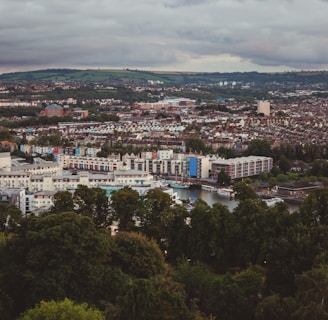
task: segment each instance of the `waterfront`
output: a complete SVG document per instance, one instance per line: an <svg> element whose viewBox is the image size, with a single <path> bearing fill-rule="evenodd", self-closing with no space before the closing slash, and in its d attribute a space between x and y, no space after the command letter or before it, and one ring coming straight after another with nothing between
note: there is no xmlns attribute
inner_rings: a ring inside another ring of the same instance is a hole
<svg viewBox="0 0 328 320"><path fill-rule="evenodd" d="M174 190L178 195L181 200L186 200L186 201L190 199L194 203L197 199L201 199L205 201L208 205L212 206L214 203L219 202L225 205L229 208L230 211L233 211L234 208L237 207L238 203L236 200L230 200L230 198L228 198L222 197L217 194L217 192L211 192L200 189L174 189Z"/></svg>
<svg viewBox="0 0 328 320"><path fill-rule="evenodd" d="M229 211L233 211L237 206L239 202L233 199L223 197L218 195L217 192L211 192L200 189L174 189L174 190L178 195L181 200L185 200L186 201L190 199L194 203L197 199L201 199L205 201L208 205L212 206L214 203L219 202L228 207ZM298 209L298 205L290 204L287 203L289 212L293 212L297 210Z"/></svg>

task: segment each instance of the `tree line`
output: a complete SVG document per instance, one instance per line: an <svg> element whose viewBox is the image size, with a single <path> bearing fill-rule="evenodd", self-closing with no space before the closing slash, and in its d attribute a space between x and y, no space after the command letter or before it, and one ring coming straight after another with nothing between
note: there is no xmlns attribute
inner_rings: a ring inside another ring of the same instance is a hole
<svg viewBox="0 0 328 320"><path fill-rule="evenodd" d="M151 190L143 196L128 187L113 192L109 203L104 190L82 186L73 194L66 192L57 192L53 208L40 216L31 215L23 218L15 208L2 205L0 213L2 237L0 244L0 311L3 319L39 319L27 317L29 313L55 309L63 304L69 309L78 306L87 312L89 306L100 312L103 319L228 319L324 319L328 317L327 289L328 275L328 245L326 237L328 230L328 188L317 189L308 196L298 210L291 215L285 202L269 208L244 181L234 185L239 204L231 213L226 206L219 203L210 206L198 199L190 213L181 205L174 205L169 195L158 189ZM118 230L111 233L109 227L113 221L118 221Z"/></svg>

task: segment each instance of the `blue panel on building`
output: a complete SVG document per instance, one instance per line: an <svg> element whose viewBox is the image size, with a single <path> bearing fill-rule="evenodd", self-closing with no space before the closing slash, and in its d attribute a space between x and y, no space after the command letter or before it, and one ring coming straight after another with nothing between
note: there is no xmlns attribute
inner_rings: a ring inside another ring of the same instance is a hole
<svg viewBox="0 0 328 320"><path fill-rule="evenodd" d="M197 158L190 158L190 176L193 177L197 177Z"/></svg>
<svg viewBox="0 0 328 320"><path fill-rule="evenodd" d="M78 156L80 155L80 148L75 148L75 155Z"/></svg>

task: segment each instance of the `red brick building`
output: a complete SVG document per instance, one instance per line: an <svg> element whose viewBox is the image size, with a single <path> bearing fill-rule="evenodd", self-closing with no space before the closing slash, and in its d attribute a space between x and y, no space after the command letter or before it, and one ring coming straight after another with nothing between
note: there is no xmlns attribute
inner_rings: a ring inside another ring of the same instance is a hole
<svg viewBox="0 0 328 320"><path fill-rule="evenodd" d="M52 104L50 105L49 105L44 109L43 114L48 117L51 117L56 116L60 117L64 116L65 112L64 108L60 105L56 104Z"/></svg>

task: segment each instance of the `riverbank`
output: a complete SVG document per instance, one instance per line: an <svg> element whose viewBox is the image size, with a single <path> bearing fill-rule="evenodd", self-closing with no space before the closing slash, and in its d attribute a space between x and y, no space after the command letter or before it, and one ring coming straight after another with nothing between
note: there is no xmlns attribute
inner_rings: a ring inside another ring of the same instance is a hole
<svg viewBox="0 0 328 320"><path fill-rule="evenodd" d="M211 206L218 202L228 207L229 211L233 211L237 207L239 202L235 199L231 199L226 197L219 196L216 192L212 192L204 190L200 188L193 188L189 189L174 189L174 190L182 201L189 201L194 202L201 199ZM294 203L285 201L288 207L289 212L292 213L299 209L299 203Z"/></svg>

